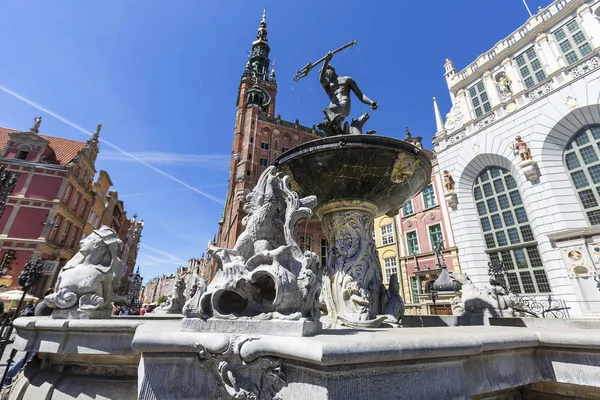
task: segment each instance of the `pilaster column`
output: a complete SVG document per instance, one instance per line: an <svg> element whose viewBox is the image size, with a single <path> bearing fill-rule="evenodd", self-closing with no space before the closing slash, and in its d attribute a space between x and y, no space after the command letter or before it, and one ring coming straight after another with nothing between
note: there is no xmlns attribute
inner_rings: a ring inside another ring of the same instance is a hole
<svg viewBox="0 0 600 400"><path fill-rule="evenodd" d="M21 205L20 204L17 204L13 205L13 208L2 233L3 236L7 236L12 226L21 207Z"/></svg>
<svg viewBox="0 0 600 400"><path fill-rule="evenodd" d="M551 67L551 73L561 68L566 68L567 64L560 50L553 34L548 34L550 35L545 35L547 40L548 48L547 52L544 46L542 48ZM550 62L550 60L556 60L556 67L552 67L553 63ZM541 36L545 34L540 35Z"/></svg>
<svg viewBox="0 0 600 400"><path fill-rule="evenodd" d="M597 18L593 15L589 4L585 4L577 9L577 13L579 17L579 21L594 49L600 47L600 23Z"/></svg>
<svg viewBox="0 0 600 400"><path fill-rule="evenodd" d="M561 64L559 62L559 55L562 61L562 55L555 46L551 46L550 42L550 38L548 34L542 33L536 38L536 42L539 50L538 55L543 64L545 68L544 69L547 75L551 75L556 71L561 68Z"/></svg>
<svg viewBox="0 0 600 400"><path fill-rule="evenodd" d="M486 71L483 75L483 81L487 94L489 98L491 107L493 108L501 103L501 99L496 86L492 75L490 71Z"/></svg>
<svg viewBox="0 0 600 400"><path fill-rule="evenodd" d="M475 119L475 114L470 99L467 98L467 92L463 89L458 90L456 95L457 103L460 107L465 119L464 123L465 122Z"/></svg>
<svg viewBox="0 0 600 400"><path fill-rule="evenodd" d="M511 81L511 88L513 95L522 91L526 89L522 81L521 76L519 72L516 67L516 66L511 58L506 58L502 63L504 69L507 76Z"/></svg>

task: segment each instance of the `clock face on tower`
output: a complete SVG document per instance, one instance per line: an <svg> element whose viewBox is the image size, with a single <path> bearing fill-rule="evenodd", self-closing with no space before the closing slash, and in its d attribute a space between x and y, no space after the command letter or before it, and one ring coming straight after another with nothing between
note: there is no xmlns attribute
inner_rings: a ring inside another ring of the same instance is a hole
<svg viewBox="0 0 600 400"><path fill-rule="evenodd" d="M269 105L271 101L271 97L268 91L258 85L254 85L248 90L247 95L247 105L255 104L259 105L263 109Z"/></svg>

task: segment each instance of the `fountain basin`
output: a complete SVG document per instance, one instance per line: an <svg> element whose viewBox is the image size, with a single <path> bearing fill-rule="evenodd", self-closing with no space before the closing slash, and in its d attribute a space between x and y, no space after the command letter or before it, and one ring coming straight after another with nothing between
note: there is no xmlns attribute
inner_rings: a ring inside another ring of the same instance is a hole
<svg viewBox="0 0 600 400"><path fill-rule="evenodd" d="M379 213L389 213L395 211L429 184L432 167L431 162L423 150L401 140L382 136L366 135L344 135L315 140L295 147L279 156L273 163L284 175L289 175L292 179L292 188L299 192L300 196L316 195L319 206L334 200L355 200L370 202L376 205Z"/></svg>

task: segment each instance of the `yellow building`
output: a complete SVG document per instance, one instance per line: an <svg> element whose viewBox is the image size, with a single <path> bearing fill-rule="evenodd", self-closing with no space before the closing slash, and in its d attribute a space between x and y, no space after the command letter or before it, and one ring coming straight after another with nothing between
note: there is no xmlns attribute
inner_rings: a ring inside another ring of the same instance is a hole
<svg viewBox="0 0 600 400"><path fill-rule="evenodd" d="M109 189L113 184L108 173L102 169L96 181L93 185L94 196L92 200L92 205L84 230L84 236L87 236L100 227L106 205L106 197Z"/></svg>
<svg viewBox="0 0 600 400"><path fill-rule="evenodd" d="M398 233L396 226L396 222L394 218L383 215L375 218L374 227L375 241L380 263L382 270L383 283L388 286L391 275L397 274L401 290L401 294L404 298L406 293L408 293L409 288L406 282L406 278L400 275L399 266Z"/></svg>

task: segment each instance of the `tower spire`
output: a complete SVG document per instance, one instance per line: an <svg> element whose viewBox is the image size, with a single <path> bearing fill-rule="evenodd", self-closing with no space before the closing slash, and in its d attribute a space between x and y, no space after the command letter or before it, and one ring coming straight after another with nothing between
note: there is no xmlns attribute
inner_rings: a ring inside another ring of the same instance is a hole
<svg viewBox="0 0 600 400"><path fill-rule="evenodd" d="M267 13L266 6L263 10L263 14L262 19L260 23L257 35L257 40L261 40L265 42L267 42L268 41L267 36L267 32L266 27L267 29L266 15L266 11Z"/></svg>
<svg viewBox="0 0 600 400"><path fill-rule="evenodd" d="M258 80L269 81L269 67L270 63L269 56L270 48L268 43L267 34L266 7L264 8L261 22L260 22L256 38L252 44L252 49L250 53L248 62L244 71L244 74L248 74L254 77Z"/></svg>
<svg viewBox="0 0 600 400"><path fill-rule="evenodd" d="M436 121L436 132L440 132L444 130L444 126L442 117L438 107L436 97L433 97L433 101L435 117Z"/></svg>

